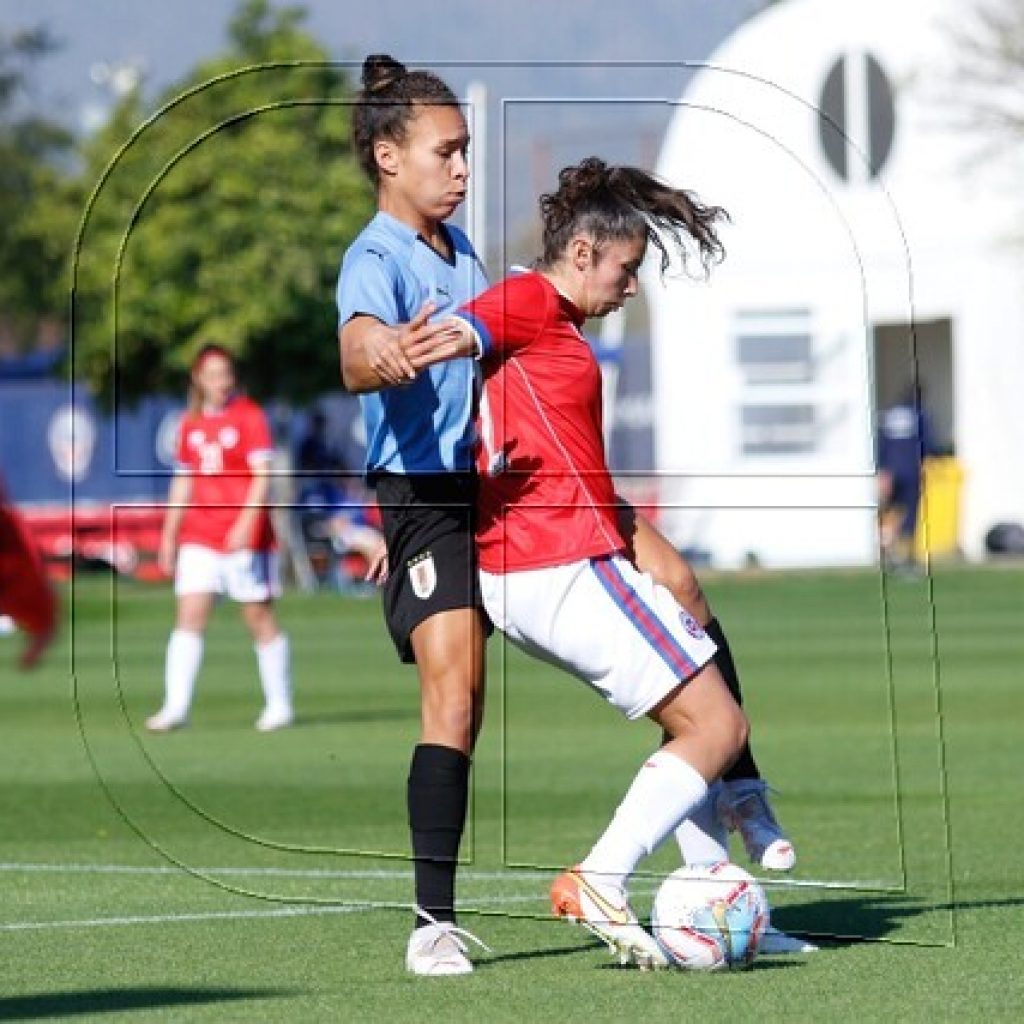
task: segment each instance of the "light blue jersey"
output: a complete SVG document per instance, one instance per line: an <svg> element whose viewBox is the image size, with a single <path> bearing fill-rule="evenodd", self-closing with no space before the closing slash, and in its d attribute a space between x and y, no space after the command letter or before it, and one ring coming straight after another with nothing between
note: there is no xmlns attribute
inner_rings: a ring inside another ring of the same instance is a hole
<svg viewBox="0 0 1024 1024"><path fill-rule="evenodd" d="M448 262L412 229L388 214L379 211L344 254L337 289L339 323L342 327L354 316L365 313L390 326L410 321L428 300L436 306L435 318L448 316L488 286L485 274L466 236L458 228L446 226L455 260ZM408 384L360 395L367 436L366 472L370 474L383 471L397 474L465 472L473 468L473 411L475 362L468 358L433 365Z"/></svg>

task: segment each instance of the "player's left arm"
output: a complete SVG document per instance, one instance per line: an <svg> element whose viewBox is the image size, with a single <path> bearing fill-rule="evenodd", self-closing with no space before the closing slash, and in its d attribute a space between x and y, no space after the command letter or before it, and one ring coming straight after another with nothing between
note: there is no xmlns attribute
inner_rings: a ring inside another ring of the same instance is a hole
<svg viewBox="0 0 1024 1024"><path fill-rule="evenodd" d="M618 526L628 546L627 555L639 571L650 575L654 581L669 590L677 602L704 626L712 619L712 611L695 572L683 555L669 542L643 513L621 496L616 495Z"/></svg>

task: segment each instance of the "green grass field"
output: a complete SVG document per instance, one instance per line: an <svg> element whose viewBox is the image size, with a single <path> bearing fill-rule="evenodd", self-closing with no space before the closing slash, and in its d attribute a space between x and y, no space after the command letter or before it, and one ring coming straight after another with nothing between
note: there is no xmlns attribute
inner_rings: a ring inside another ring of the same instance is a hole
<svg viewBox="0 0 1024 1024"><path fill-rule="evenodd" d="M172 613L170 591L102 578L79 578L72 605L74 624L42 669L25 677L12 671L17 640L0 640L0 778L0 1019L106 1019L322 1021L907 1020L1022 1019L1024 1010L1021 774L1024 707L1024 571L947 569L928 581L882 580L870 572L709 578L707 586L739 660L758 756L800 854L793 882L769 888L779 927L821 938L823 950L813 956L760 959L749 972L726 975L647 974L617 969L588 935L547 917L546 891L554 872L586 852L657 735L648 723L626 724L577 683L491 643L488 719L475 763L472 828L460 890L464 924L495 949L470 978L414 980L402 969L412 885L405 857L404 779L418 724L415 678L392 657L374 600L289 596L280 609L292 639L299 725L264 736L251 728L260 704L253 656L233 608L222 608L210 635L191 728L168 737L146 737L138 727L160 698L163 648ZM664 850L635 883L637 909L646 911L658 877L676 863Z"/></svg>

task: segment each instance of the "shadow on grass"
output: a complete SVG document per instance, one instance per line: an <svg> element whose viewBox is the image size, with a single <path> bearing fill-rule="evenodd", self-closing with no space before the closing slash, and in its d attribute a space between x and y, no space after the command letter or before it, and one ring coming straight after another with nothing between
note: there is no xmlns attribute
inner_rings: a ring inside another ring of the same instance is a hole
<svg viewBox="0 0 1024 1024"><path fill-rule="evenodd" d="M160 987L160 986L116 989L99 989L70 992L48 992L18 996L0 997L0 1020L39 1020L64 1018L87 1014L116 1013L133 1010L168 1008L229 1001L277 998L294 994L283 990L251 989Z"/></svg>
<svg viewBox="0 0 1024 1024"><path fill-rule="evenodd" d="M520 962L567 956L606 950L605 944L596 940L576 945L492 955L486 959L474 960L474 967L479 970L507 963ZM776 958L769 960L757 960L749 969L759 971L802 966L799 961L779 962ZM599 965L597 969L604 970L637 972L635 965L622 965L616 962L607 962Z"/></svg>
<svg viewBox="0 0 1024 1024"><path fill-rule="evenodd" d="M495 954L473 963L476 968L486 968L505 963L521 962L549 958L569 956L606 948L602 942L592 941L577 945L531 950L526 950L518 952Z"/></svg>
<svg viewBox="0 0 1024 1024"><path fill-rule="evenodd" d="M1024 896L1011 896L987 900L928 903L903 896L885 897L865 895L818 900L787 907L772 908L772 924L783 931L838 945L884 940L900 929L905 921L929 913L978 909L1024 907ZM922 945L936 945L940 940L920 940ZM909 938L902 941L913 943L917 940Z"/></svg>

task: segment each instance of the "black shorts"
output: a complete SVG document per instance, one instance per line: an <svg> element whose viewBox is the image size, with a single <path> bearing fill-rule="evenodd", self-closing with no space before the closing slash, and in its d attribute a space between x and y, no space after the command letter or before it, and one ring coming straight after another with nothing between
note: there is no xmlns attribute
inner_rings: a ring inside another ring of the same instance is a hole
<svg viewBox="0 0 1024 1024"><path fill-rule="evenodd" d="M383 604L386 623L402 662L414 663L415 659L409 637L416 626L436 613L461 608L482 608L474 536L476 517L477 482L474 474L447 474L421 475L379 474L373 479L388 551L389 575L383 589Z"/></svg>

